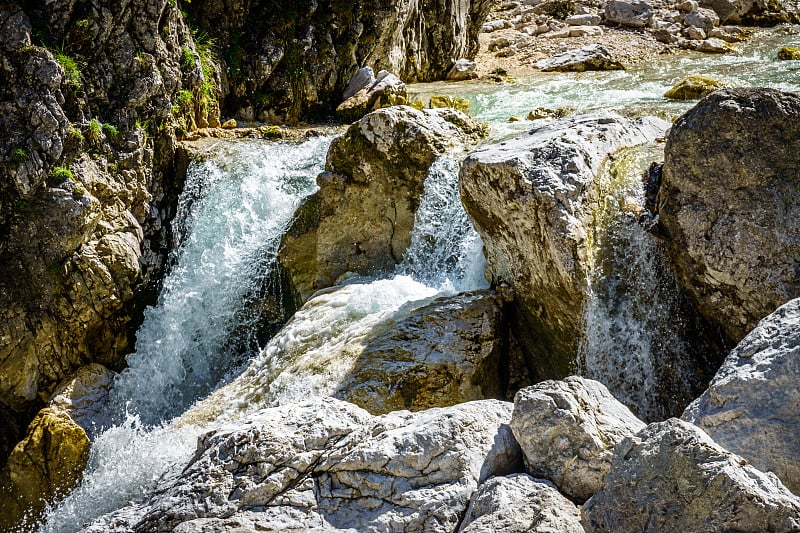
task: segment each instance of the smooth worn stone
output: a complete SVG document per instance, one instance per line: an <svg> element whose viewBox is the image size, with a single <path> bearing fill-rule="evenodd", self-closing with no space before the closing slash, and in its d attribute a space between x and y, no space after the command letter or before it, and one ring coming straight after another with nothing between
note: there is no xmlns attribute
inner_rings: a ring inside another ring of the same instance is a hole
<svg viewBox="0 0 800 533"><path fill-rule="evenodd" d="M97 363L93 363L80 368L71 376L62 382L56 389L50 399L49 406L59 411L67 413L73 421L90 434L104 425L104 408L116 373Z"/></svg>
<svg viewBox="0 0 800 533"><path fill-rule="evenodd" d="M608 0L605 5L605 21L625 26L642 28L650 25L655 12L651 4L643 0Z"/></svg>
<svg viewBox="0 0 800 533"><path fill-rule="evenodd" d="M463 81L477 78L478 76L476 70L478 65L473 61L468 59L462 58L456 61L448 72L445 79L448 81Z"/></svg>
<svg viewBox="0 0 800 533"><path fill-rule="evenodd" d="M553 481L562 493L581 503L603 488L603 479L610 469L613 450L619 442L644 428L645 424L631 413L629 409L616 400L600 382L573 376L561 381L546 381L520 390L515 397L511 428L523 451L527 471L532 475Z"/></svg>
<svg viewBox="0 0 800 533"><path fill-rule="evenodd" d="M380 71L371 85L365 86L343 102L336 109L336 115L343 121L356 121L367 113L378 109L395 105L402 105L407 103L407 89L405 84L395 75L386 71Z"/></svg>
<svg viewBox="0 0 800 533"><path fill-rule="evenodd" d="M493 477L480 485L470 501L470 505L458 531L460 533L585 533L580 521L580 513L575 504L561 494L551 482L534 478L525 474L512 474L514 475Z"/></svg>
<svg viewBox="0 0 800 533"><path fill-rule="evenodd" d="M90 442L84 430L74 422L66 412L47 407L41 410L30 424L27 435L12 451L4 468L0 474L0 527L8 531L23 518L34 519L44 510L45 505L63 497L79 483L89 455Z"/></svg>
<svg viewBox="0 0 800 533"><path fill-rule="evenodd" d="M797 531L800 526L800 501L773 474L760 472L742 458L722 448L697 427L675 418L663 422L651 424L634 436L626 439L617 446L610 471L605 480L605 488L590 499L582 508L582 520L587 532L642 533L673 531L697 532L718 531L732 531L754 533L767 531L784 532Z"/></svg>
<svg viewBox="0 0 800 533"><path fill-rule="evenodd" d="M347 100L363 89L372 86L376 80L375 74L372 68L368 66L359 69L353 77L349 81L342 96L343 101Z"/></svg>
<svg viewBox="0 0 800 533"><path fill-rule="evenodd" d="M658 196L660 226L669 244L668 251L677 267L678 279L707 320L720 327L731 344L739 342L759 321L785 302L800 295L800 276L796 261L800 251L800 174L800 96L771 89L724 89L710 94L675 122L667 140L662 184Z"/></svg>
<svg viewBox="0 0 800 533"><path fill-rule="evenodd" d="M242 521L256 525L255 529L280 531L317 528L354 529L361 532L398 532L413 531L452 532L457 526L479 484L493 476L517 472L520 466L520 451L508 427L512 405L496 401L470 402L444 409L433 409L416 413L401 411L374 417L354 405L330 398L322 398L261 411L242 421L211 432L200 438L195 456L175 479L163 481L153 498L134 513L121 511L99 519L83 531L179 531L182 524L200 519L216 519L216 524Z"/></svg>
<svg viewBox="0 0 800 533"><path fill-rule="evenodd" d="M795 494L800 493L800 442L797 438L797 429L800 425L800 411L796 408L800 401L800 299L794 299L763 319L737 346L727 357L706 391L686 409L682 418L697 425L719 444L729 450L742 456L758 469L773 472Z"/></svg>
<svg viewBox="0 0 800 533"><path fill-rule="evenodd" d="M725 85L714 79L702 76L691 75L686 77L666 92L664 93L664 97L676 100L684 100L699 99L717 90L724 88Z"/></svg>
<svg viewBox="0 0 800 533"><path fill-rule="evenodd" d="M333 285L338 277L348 272L370 275L392 271L409 245L415 216L424 188L424 182L432 163L449 149L468 146L486 135L486 126L453 109L418 110L407 106L394 106L371 113L349 127L346 133L333 141L328 153L325 172L316 179L321 188L298 208L292 225L283 237L279 254L280 263L287 271L299 300L305 302L314 291Z"/></svg>
<svg viewBox="0 0 800 533"><path fill-rule="evenodd" d="M535 66L544 71L575 71L577 72L603 70L620 70L625 68L618 60L614 59L606 48L598 44L593 44L556 55L551 58L538 61Z"/></svg>
<svg viewBox="0 0 800 533"><path fill-rule="evenodd" d="M663 135L669 124L652 116L632 121L614 114L600 114L571 117L533 128L528 134L474 150L462 164L459 179L462 201L483 241L487 262L486 276L495 285L508 284L516 294L513 331L527 355L535 380L562 378L572 373L582 331L583 309L588 289L587 234L596 198L604 197L608 184L599 183L598 174L602 163L609 154L621 148L651 141Z"/></svg>

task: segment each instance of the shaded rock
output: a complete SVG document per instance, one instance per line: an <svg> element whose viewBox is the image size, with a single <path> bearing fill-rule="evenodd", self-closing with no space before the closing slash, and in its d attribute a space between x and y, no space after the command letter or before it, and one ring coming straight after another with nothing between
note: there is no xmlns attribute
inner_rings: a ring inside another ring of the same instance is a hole
<svg viewBox="0 0 800 533"><path fill-rule="evenodd" d="M359 119L367 113L378 109L395 105L402 105L407 103L407 91L406 86L397 76L386 71L380 71L372 84L364 87L340 104L336 109L336 115L343 121L354 121Z"/></svg>
<svg viewBox="0 0 800 533"><path fill-rule="evenodd" d="M333 285L337 278L348 271L368 275L392 270L408 246L425 179L432 162L449 149L474 143L486 133L485 126L452 109L418 110L404 105L374 111L351 126L345 135L334 140L329 150L325 172L318 177L319 191L307 199L297 210L294 221L282 241L279 257L300 300L305 301L316 290Z"/></svg>
<svg viewBox="0 0 800 533"><path fill-rule="evenodd" d="M634 436L625 440L616 447L611 469L605 480L605 488L590 499L582 509L583 525L591 532L736 531L746 532L779 531L794 531L800 528L800 500L785 488L773 474L758 471L740 457L720 447L696 426L677 419L670 419L664 422L651 424Z"/></svg>
<svg viewBox="0 0 800 533"><path fill-rule="evenodd" d="M620 62L613 58L608 50L599 44L593 44L556 55L551 58L538 61L535 66L544 71L572 71L581 72L589 70L620 70L625 68Z"/></svg>
<svg viewBox="0 0 800 533"><path fill-rule="evenodd" d="M356 73L349 81L342 96L342 100L346 101L363 89L371 87L376 82L376 77L372 68L368 66L359 69Z"/></svg>
<svg viewBox="0 0 800 533"><path fill-rule="evenodd" d="M80 368L71 376L60 384L54 392L49 402L49 406L61 412L68 414L73 421L87 432L91 434L97 427L103 425L104 408L116 373L97 363L93 363Z"/></svg>
<svg viewBox="0 0 800 533"><path fill-rule="evenodd" d="M723 24L745 24L761 26L770 26L781 23L800 23L800 9L794 0L779 0L775 1L765 0L702 0L703 5L714 10L720 18Z"/></svg>
<svg viewBox="0 0 800 533"><path fill-rule="evenodd" d="M605 21L625 26L642 28L650 25L655 12L651 4L643 0L609 0L605 5Z"/></svg>
<svg viewBox="0 0 800 533"><path fill-rule="evenodd" d="M553 481L562 493L580 502L584 501L603 488L603 479L610 469L613 450L619 442L644 428L645 424L631 413L629 409L617 401L600 382L573 376L561 381L546 381L519 391L515 397L511 428L523 451L527 471L532 475Z"/></svg>
<svg viewBox="0 0 800 533"><path fill-rule="evenodd" d="M624 146L644 143L662 135L668 125L665 121L651 117L633 121L613 114L582 116L564 119L533 129L526 135L476 150L463 162L459 177L459 184L464 205L483 241L487 258L487 277L495 286L506 282L514 290L516 297L513 331L528 355L529 364L535 380L562 378L571 374L581 334L583 309L587 288L587 225L593 209L593 199L604 193L596 178L602 162L608 154Z"/></svg>
<svg viewBox="0 0 800 533"><path fill-rule="evenodd" d="M26 436L12 451L5 467L0 474L0 526L8 531L22 519L35 520L47 504L65 495L80 482L89 454L90 443L84 430L73 421L67 413L49 407L41 410L31 423Z"/></svg>
<svg viewBox="0 0 800 533"><path fill-rule="evenodd" d="M761 321L737 346L727 357L706 391L685 410L683 418L705 430L718 444L743 457L760 470L774 472L794 494L800 493L800 441L796 438L800 417L797 407L800 402L800 299L795 299L784 305Z"/></svg>
<svg viewBox="0 0 800 533"><path fill-rule="evenodd" d="M477 66L475 62L471 60L462 58L456 61L448 72L445 79L448 81L461 81L473 79L478 77L476 70Z"/></svg>
<svg viewBox="0 0 800 533"><path fill-rule="evenodd" d="M780 49L777 53L777 58L780 60L800 60L800 48L785 46Z"/></svg>
<svg viewBox="0 0 800 533"><path fill-rule="evenodd" d="M800 274L797 263L800 251L800 178L796 170L800 167L800 96L769 89L725 89L708 95L674 123L666 144L663 180L659 194L660 226L669 241L669 251L677 268L680 283L694 300L698 309L710 322L719 326L732 344L736 343L763 318L783 303L800 295Z"/></svg>
<svg viewBox="0 0 800 533"><path fill-rule="evenodd" d="M430 98L428 107L432 109L437 108L451 108L462 112L468 114L471 106L468 99L446 95L435 95Z"/></svg>
<svg viewBox="0 0 800 533"><path fill-rule="evenodd" d="M534 478L525 474L515 474L508 476L491 478L480 485L470 501L470 505L459 529L459 533L584 533L578 508L560 493L552 483Z"/></svg>
<svg viewBox="0 0 800 533"><path fill-rule="evenodd" d="M725 87L723 84L714 79L702 76L692 75L686 77L664 93L664 97L677 100L684 100L699 99L710 93Z"/></svg>
<svg viewBox="0 0 800 533"><path fill-rule="evenodd" d="M244 522L254 524L256 529L355 529L359 531L454 531L478 484L490 477L514 472L519 466L519 450L507 425L511 409L510 404L494 401L471 402L444 409L433 409L416 413L402 411L375 417L352 405L328 397L261 411L240 423L212 431L199 439L197 454L176 479L164 483L149 502L136 511L135 521L122 528L119 523L125 510L100 519L84 531L169 531L195 519L213 519L217 527Z"/></svg>

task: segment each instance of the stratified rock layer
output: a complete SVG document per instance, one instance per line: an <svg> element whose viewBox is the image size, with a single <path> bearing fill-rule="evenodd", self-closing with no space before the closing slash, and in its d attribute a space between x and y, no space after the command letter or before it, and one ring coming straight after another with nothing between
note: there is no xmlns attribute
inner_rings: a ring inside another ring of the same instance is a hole
<svg viewBox="0 0 800 533"><path fill-rule="evenodd" d="M694 533L713 531L761 532L768 531L782 532L797 531L800 526L800 501L772 473L764 473L747 464L745 460L719 446L696 426L677 419L670 419L664 422L651 424L634 436L625 440L616 447L610 473L605 477L605 488L590 499L582 509L583 524L589 532L633 533L675 531Z"/></svg>
<svg viewBox="0 0 800 533"><path fill-rule="evenodd" d="M583 502L603 487L603 479L610 469L613 450L619 442L644 428L645 424L631 413L629 409L616 400L600 382L572 376L562 381L546 381L519 391L515 397L511 428L523 451L528 472L537 477L542 477L555 483L562 493Z"/></svg>
<svg viewBox="0 0 800 533"><path fill-rule="evenodd" d="M348 272L369 275L392 271L410 243L415 215L419 206L429 168L436 158L450 149L469 146L486 134L486 127L454 109L419 110L406 106L395 106L370 113L351 126L345 135L334 140L329 150L325 172L316 179L321 188L298 208L293 225L289 229L281 244L280 261L288 273L300 300L305 301L314 291L333 285L339 276Z"/></svg>
<svg viewBox="0 0 800 533"><path fill-rule="evenodd" d="M479 483L492 476L512 473L520 467L520 451L508 427L512 405L495 401L471 402L444 409L433 409L416 413L401 411L376 417L346 402L325 398L263 411L234 426L223 428L201 437L195 457L177 478L165 484L149 502L138 509L128 509L100 519L84 531L173 531L204 531L201 525L219 530L237 525L254 530L344 530L396 532L417 531L450 532L455 529Z"/></svg>
<svg viewBox="0 0 800 533"><path fill-rule="evenodd" d="M514 332L530 356L530 364L537 374L533 379L562 378L571 373L582 331L582 313L587 289L589 244L587 234L597 200L604 192L596 177L601 165L608 154L622 147L651 141L665 133L668 123L652 117L633 120L610 114L568 118L531 130L527 135L476 150L462 164L459 180L463 203L484 243L487 260L487 277L495 284L507 283L515 290L518 310Z"/></svg>
<svg viewBox="0 0 800 533"><path fill-rule="evenodd" d="M800 494L800 441L797 437L800 424L800 325L800 299L795 299L781 307L758 324L727 357L705 393L686 408L683 418L705 430L718 444L743 457L761 470L774 472L791 491Z"/></svg>
<svg viewBox="0 0 800 533"><path fill-rule="evenodd" d="M660 224L667 236L680 281L703 315L722 329L732 343L737 342L763 318L785 302L800 295L800 162L800 96L769 89L726 89L707 96L672 126L666 147L662 186L659 192Z"/></svg>

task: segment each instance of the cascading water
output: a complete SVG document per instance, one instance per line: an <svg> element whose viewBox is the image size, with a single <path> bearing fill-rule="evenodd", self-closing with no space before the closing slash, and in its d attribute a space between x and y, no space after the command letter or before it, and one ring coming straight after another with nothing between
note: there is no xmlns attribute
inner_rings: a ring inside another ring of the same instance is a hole
<svg viewBox="0 0 800 533"><path fill-rule="evenodd" d="M655 237L647 233L637 222L638 209L643 203L644 190L640 178L649 163L663 158L663 145L654 144L622 150L598 177L610 191L596 210L592 228L590 252L589 292L584 309L584 335L577 360L582 375L603 382L615 396L645 420L662 420L670 416L679 416L686 404L699 394L708 376L699 375L698 368L713 366L702 359L713 356L714 350L697 331L697 317L680 291Z"/></svg>
<svg viewBox="0 0 800 533"><path fill-rule="evenodd" d="M299 144L256 142L220 142L208 150L208 159L190 166L175 225L177 247L173 256L174 266L165 279L157 305L147 310L137 337L136 352L128 357L129 367L117 377L107 409L113 425L94 437L90 459L81 486L50 512L42 532L72 532L92 518L144 497L166 471L190 457L201 429L187 424L177 428L167 422L218 385L221 379L257 351L253 330L260 318L258 300L264 296L280 238L300 200L315 190L315 176L322 170L331 137L318 137ZM243 323L251 325L250 336L231 345L233 330L240 331Z"/></svg>

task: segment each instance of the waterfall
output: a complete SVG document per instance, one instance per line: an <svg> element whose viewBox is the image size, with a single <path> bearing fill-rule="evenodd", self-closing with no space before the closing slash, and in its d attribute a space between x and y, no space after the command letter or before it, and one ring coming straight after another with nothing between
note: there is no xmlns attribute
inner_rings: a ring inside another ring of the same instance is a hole
<svg viewBox="0 0 800 533"><path fill-rule="evenodd" d="M160 477L189 458L203 429L188 425L177 427L167 422L213 389L258 350L255 332L269 289L270 270L275 260L278 242L300 200L316 188L315 177L322 170L331 137L317 137L301 144L258 142L219 142L208 151L206 160L190 165L174 225L176 248L172 255L173 267L165 279L157 305L146 310L144 321L138 332L135 352L128 357L128 367L117 377L107 411L114 424L95 437L82 484L50 512L42 532L74 532L86 521L147 495Z"/></svg>
<svg viewBox="0 0 800 533"><path fill-rule="evenodd" d="M643 203L642 173L649 163L664 156L661 144L622 150L599 176L610 191L596 211L591 237L589 291L584 309L584 335L577 360L582 375L603 382L616 398L628 406L640 417L647 420L662 420L671 416L679 416L686 404L699 393L704 381L697 375L698 361L712 350L697 335L693 311L678 287L671 270L666 263L657 238L647 233L637 222L638 209Z"/></svg>

